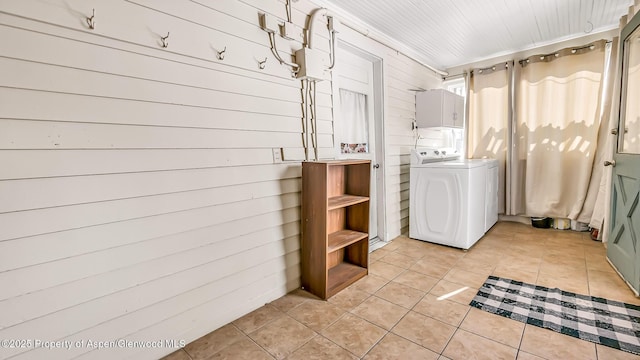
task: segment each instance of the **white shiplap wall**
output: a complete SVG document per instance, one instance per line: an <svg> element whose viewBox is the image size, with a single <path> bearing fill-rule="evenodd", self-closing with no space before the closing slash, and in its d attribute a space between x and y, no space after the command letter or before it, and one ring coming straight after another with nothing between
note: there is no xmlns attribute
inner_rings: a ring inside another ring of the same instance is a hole
<svg viewBox="0 0 640 360"><path fill-rule="evenodd" d="M274 0L29 0L7 0L0 2L0 190L0 339L85 340L107 341L122 338L134 340L179 339L191 341L235 319L299 286L299 248L300 162L272 163L272 148L283 148L286 160L302 159L301 84L270 55L267 35L258 26L258 11L285 18L285 3ZM408 89L438 87L441 81L432 72L392 50L345 27L342 38L384 59L387 235L390 239L408 230L408 153L413 143L414 93ZM167 347L96 350L86 346L65 350L0 348L0 359L122 358L153 359L173 351ZM331 85L326 81L318 85L318 125L321 153L330 154L332 147ZM307 16L316 5L302 0L294 4L293 19L301 34ZM301 46L302 36L292 42L278 38L278 48L286 59ZM85 21L95 7L96 30L88 30ZM160 37L170 32L168 49L160 48ZM216 51L227 46L225 60L216 60ZM317 49L328 51L327 41L315 41ZM258 60L268 59L264 70L258 69Z"/></svg>
<svg viewBox="0 0 640 360"><path fill-rule="evenodd" d="M429 89L441 87L441 79L431 71L408 58L390 49L380 49L384 54L385 114L385 129L386 211L388 239L392 239L399 235L408 233L409 219L409 177L410 149L414 147L416 140L411 124L415 119L415 88Z"/></svg>

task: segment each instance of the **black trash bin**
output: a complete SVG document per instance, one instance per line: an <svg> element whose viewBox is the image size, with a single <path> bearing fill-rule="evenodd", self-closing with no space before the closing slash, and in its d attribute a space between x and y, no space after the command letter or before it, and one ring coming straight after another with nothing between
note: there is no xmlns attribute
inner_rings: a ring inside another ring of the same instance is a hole
<svg viewBox="0 0 640 360"><path fill-rule="evenodd" d="M540 228L549 228L552 226L553 220L552 218L548 217L531 217L531 223L533 227Z"/></svg>

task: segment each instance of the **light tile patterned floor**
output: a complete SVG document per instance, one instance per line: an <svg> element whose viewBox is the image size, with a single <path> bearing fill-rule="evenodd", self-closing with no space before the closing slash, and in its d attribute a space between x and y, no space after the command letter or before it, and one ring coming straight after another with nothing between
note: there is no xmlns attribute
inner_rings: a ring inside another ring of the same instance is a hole
<svg viewBox="0 0 640 360"><path fill-rule="evenodd" d="M301 290L295 291L189 344L184 348L168 356L164 360L234 359L539 359L640 359L640 357L477 310L467 305L489 274L640 305L640 300L635 297L606 261L604 245L591 240L588 233L533 228L519 223L500 222L468 252L401 237L370 254L369 275L327 301L320 300Z"/></svg>

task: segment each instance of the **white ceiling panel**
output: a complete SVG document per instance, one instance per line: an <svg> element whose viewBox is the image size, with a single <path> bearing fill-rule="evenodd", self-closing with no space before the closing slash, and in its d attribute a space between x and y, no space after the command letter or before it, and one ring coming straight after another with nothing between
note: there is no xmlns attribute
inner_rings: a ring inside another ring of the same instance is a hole
<svg viewBox="0 0 640 360"><path fill-rule="evenodd" d="M412 49L431 65L441 70L501 55L608 30L617 27L621 16L628 12L628 7L633 4L633 0L395 0L325 0L328 6L346 12L394 40Z"/></svg>

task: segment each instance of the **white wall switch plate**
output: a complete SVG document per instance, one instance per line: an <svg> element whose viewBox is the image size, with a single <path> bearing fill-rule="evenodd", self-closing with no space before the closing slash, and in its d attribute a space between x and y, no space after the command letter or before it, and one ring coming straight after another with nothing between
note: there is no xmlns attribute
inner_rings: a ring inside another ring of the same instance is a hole
<svg viewBox="0 0 640 360"><path fill-rule="evenodd" d="M272 149L273 153L273 162L276 163L281 163L283 162L282 149L280 148L274 148Z"/></svg>

